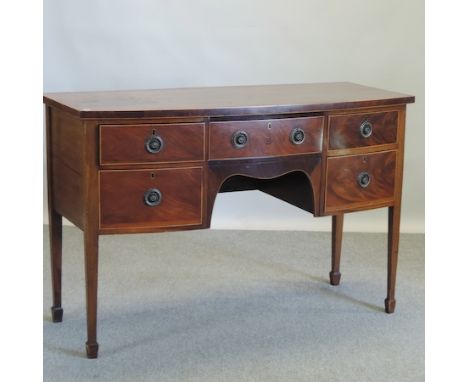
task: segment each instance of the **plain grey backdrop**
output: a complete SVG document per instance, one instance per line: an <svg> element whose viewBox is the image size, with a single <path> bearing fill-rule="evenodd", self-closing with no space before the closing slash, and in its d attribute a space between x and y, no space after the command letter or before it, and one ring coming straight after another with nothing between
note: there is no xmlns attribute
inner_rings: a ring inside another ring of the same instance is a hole
<svg viewBox="0 0 468 382"><path fill-rule="evenodd" d="M223 0L133 0L44 0L44 92L162 88L200 86L348 81L415 95L416 103L408 106L402 220L402 232L424 232L424 0L331 0L327 1L303 0L239 0L235 1ZM221 194L216 201L212 228L330 230L330 218L315 219L305 213L258 192ZM380 210L346 215L345 231L386 231L386 210ZM44 222L47 222L47 202L44 188Z"/></svg>

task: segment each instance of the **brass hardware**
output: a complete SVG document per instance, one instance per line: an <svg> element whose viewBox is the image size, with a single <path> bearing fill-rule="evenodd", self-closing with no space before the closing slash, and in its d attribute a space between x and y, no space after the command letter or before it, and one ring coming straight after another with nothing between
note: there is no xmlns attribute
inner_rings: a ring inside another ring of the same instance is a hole
<svg viewBox="0 0 468 382"><path fill-rule="evenodd" d="M163 148L164 146L164 142L161 136L152 134L153 135L148 138L145 144L145 147L148 152L153 154L156 153L160 152Z"/></svg>
<svg viewBox="0 0 468 382"><path fill-rule="evenodd" d="M365 188L369 186L371 179L370 175L366 172L362 172L358 174L357 181L360 187Z"/></svg>
<svg viewBox="0 0 468 382"><path fill-rule="evenodd" d="M360 133L363 138L367 138L371 136L373 131L373 127L371 123L368 121L364 121L360 126Z"/></svg>
<svg viewBox="0 0 468 382"><path fill-rule="evenodd" d="M303 129L299 128L294 128L291 132L290 136L290 140L292 144L298 145L303 143L305 139L305 133Z"/></svg>
<svg viewBox="0 0 468 382"><path fill-rule="evenodd" d="M246 132L244 131L237 131L232 135L231 142L233 146L234 147L238 149L242 148L246 146L248 142L248 136Z"/></svg>
<svg viewBox="0 0 468 382"><path fill-rule="evenodd" d="M162 200L162 193L157 189L150 189L145 192L144 196L144 200L145 204L151 207L156 206L160 204Z"/></svg>

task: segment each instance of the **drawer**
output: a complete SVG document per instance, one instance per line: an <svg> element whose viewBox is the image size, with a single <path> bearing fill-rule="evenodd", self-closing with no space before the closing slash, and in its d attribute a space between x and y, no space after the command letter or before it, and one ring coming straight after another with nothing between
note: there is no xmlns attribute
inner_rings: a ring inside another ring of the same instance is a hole
<svg viewBox="0 0 468 382"><path fill-rule="evenodd" d="M204 123L187 123L185 124L151 124L129 125L100 125L100 164L130 164L160 162L198 161L204 159Z"/></svg>
<svg viewBox="0 0 468 382"><path fill-rule="evenodd" d="M329 149L333 150L362 147L376 145L396 143L397 139L398 111L385 112L361 114L357 114L337 115L329 117Z"/></svg>
<svg viewBox="0 0 468 382"><path fill-rule="evenodd" d="M327 159L326 193L325 208L325 212L350 210L362 207L368 207L372 208L372 204L378 205L393 202L394 192L396 156L396 151L386 151L377 153L361 155L333 157Z"/></svg>
<svg viewBox="0 0 468 382"><path fill-rule="evenodd" d="M100 228L158 228L193 225L198 225L202 223L202 168L197 166L192 168L181 168L146 170L118 170L100 171Z"/></svg>
<svg viewBox="0 0 468 382"><path fill-rule="evenodd" d="M248 158L257 157L282 156L315 153L320 152L322 144L323 116L311 117L279 119L210 122L209 151L209 159L215 159Z"/></svg>

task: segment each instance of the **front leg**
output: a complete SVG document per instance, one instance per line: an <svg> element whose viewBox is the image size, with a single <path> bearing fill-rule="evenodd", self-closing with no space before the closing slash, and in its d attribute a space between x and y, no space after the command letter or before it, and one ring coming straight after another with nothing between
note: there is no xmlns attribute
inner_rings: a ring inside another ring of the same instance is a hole
<svg viewBox="0 0 468 382"><path fill-rule="evenodd" d="M395 296L395 292L396 276L398 256L400 217L400 212L401 208L400 205L389 207L388 224L388 263L387 286L387 297L385 300L385 311L388 313L394 313L396 303Z"/></svg>
<svg viewBox="0 0 468 382"><path fill-rule="evenodd" d="M340 269L340 262L342 242L344 214L341 214L332 216L332 268L329 274L330 278L330 285L339 285L341 276Z"/></svg>
<svg viewBox="0 0 468 382"><path fill-rule="evenodd" d="M99 346L97 342L97 295L98 273L98 244L99 238L97 233L91 230L85 230L84 236L85 258L86 295L87 313L87 336L86 349L88 358L97 358Z"/></svg>

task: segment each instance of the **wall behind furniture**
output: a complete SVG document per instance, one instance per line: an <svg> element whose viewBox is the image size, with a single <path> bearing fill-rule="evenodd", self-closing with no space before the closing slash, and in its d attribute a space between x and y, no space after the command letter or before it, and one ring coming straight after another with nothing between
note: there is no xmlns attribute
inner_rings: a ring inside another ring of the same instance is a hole
<svg viewBox="0 0 468 382"><path fill-rule="evenodd" d="M330 0L326 1L304 0L133 0L44 0L44 92L160 88L202 86L349 81L415 95L416 103L408 106L402 222L402 232L424 232L424 0ZM316 218L259 192L252 191L218 195L213 216L213 228L330 230L330 218ZM386 231L386 209L346 215L345 231ZM44 222L47 223L47 196L44 188Z"/></svg>

